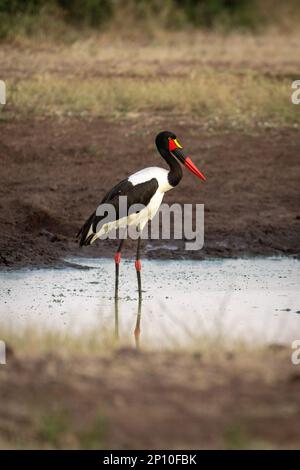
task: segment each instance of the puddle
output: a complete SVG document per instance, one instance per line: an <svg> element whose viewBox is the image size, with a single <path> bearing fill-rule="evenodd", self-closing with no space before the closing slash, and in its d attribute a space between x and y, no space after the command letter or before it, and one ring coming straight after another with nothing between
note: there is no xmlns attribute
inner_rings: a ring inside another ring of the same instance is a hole
<svg viewBox="0 0 300 470"><path fill-rule="evenodd" d="M190 261L185 260L173 261L143 261L142 279L144 292L142 308L140 341L153 346L189 345L203 334L211 334L227 338L242 339L250 342L290 344L294 339L300 339L300 260L281 258L261 259ZM114 290L114 265L111 259L94 260L79 258L68 259L82 268L24 270L13 272L0 272L1 292L1 324L17 328L32 326L77 333L94 328L102 331L107 329L113 333L115 329ZM125 260L120 267L119 333L121 337L130 337L132 341L137 317L137 286L134 262ZM87 265L93 269L84 269Z"/></svg>

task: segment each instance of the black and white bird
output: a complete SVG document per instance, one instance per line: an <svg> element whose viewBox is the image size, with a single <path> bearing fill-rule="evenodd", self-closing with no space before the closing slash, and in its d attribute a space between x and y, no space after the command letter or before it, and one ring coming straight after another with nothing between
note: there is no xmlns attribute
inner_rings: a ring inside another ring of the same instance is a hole
<svg viewBox="0 0 300 470"><path fill-rule="evenodd" d="M205 177L194 164L189 157L185 156L175 134L168 131L163 131L158 134L155 141L158 151L169 166L169 170L157 167L149 167L141 170L133 174L113 187L105 196L99 206L97 211L93 212L77 234L78 239L80 237L80 246L86 246L91 244L102 235L107 233L111 230L133 225L137 227L140 234L148 221L153 219L159 208L165 193L178 185L182 178L182 170L178 161L186 167L201 180L205 181ZM135 266L137 274L139 297L141 301L141 275L140 244L141 238L138 237ZM124 239L121 240L115 256L116 275L115 282L115 298L118 298L119 267ZM107 221L106 217L98 215L102 204L110 204L115 208L115 219ZM120 215L120 196L127 196L127 213ZM145 207L141 210L131 213L129 208L135 204L140 204Z"/></svg>

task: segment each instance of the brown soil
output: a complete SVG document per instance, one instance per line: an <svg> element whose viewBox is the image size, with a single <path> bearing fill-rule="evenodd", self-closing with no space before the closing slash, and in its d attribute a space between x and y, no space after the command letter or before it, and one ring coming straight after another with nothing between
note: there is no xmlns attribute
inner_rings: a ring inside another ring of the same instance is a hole
<svg viewBox="0 0 300 470"><path fill-rule="evenodd" d="M290 361L290 350L274 349L261 353L216 353L216 357L196 353L170 352L139 352L132 349L123 348L104 357L63 358L56 355L34 358L27 357L17 358L9 356L7 365L1 365L0 384L1 393L0 410L0 448L79 448L137 449L238 448L300 448L299 418L300 371Z"/></svg>
<svg viewBox="0 0 300 470"><path fill-rule="evenodd" d="M299 170L300 132L292 129L276 129L247 133L228 131L210 133L198 122L191 122L177 116L158 119L154 116L148 115L125 120L108 122L102 119L66 119L34 118L0 121L0 148L1 170L0 262L4 266L47 265L57 263L60 258L80 253L86 256L101 256L112 255L115 245L113 241L99 242L94 246L79 250L74 240L74 236L81 224L97 206L107 189L131 173L146 166L165 165L154 148L154 138L157 132L166 128L175 132L194 161L208 178L205 184L186 172L180 186L166 195L165 202L205 203L205 246L203 250L194 252L185 252L183 241L176 241L178 249L172 253L161 249L147 252L144 256L171 257L179 258L186 256L197 258L225 256L299 254L300 242L300 201ZM133 255L134 244L128 240L125 254ZM158 245L165 242L152 242Z"/></svg>

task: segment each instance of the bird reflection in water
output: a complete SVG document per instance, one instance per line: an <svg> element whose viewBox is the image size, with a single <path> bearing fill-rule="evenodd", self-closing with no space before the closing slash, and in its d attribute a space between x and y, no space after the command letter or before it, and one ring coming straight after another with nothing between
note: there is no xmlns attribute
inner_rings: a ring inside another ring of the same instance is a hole
<svg viewBox="0 0 300 470"><path fill-rule="evenodd" d="M134 330L134 336L136 349L140 349L140 340L141 326L140 328L141 322L142 305L142 301L140 297L139 296L138 305L138 309L136 318L136 322ZM115 299L115 317L114 332L115 340L118 341L119 339L119 300L117 296Z"/></svg>

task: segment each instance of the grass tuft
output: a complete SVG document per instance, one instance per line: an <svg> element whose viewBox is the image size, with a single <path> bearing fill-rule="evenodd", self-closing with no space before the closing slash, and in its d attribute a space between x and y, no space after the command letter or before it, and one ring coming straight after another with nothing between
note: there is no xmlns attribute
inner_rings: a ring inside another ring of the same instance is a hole
<svg viewBox="0 0 300 470"><path fill-rule="evenodd" d="M182 77L170 77L166 78L154 77L150 79L142 75L138 78L118 77L113 80L106 78L69 79L59 78L48 75L37 76L28 80L8 80L8 102L21 113L39 115L62 116L98 116L111 118L132 113L154 113L161 115L168 113L175 115L189 115L199 118L220 121L228 125L248 126L261 121L267 121L275 125L300 124L300 115L297 107L291 103L291 81L287 79L281 80L260 76L252 72L247 72L242 75L232 72L220 72L209 68L201 71L192 72Z"/></svg>

